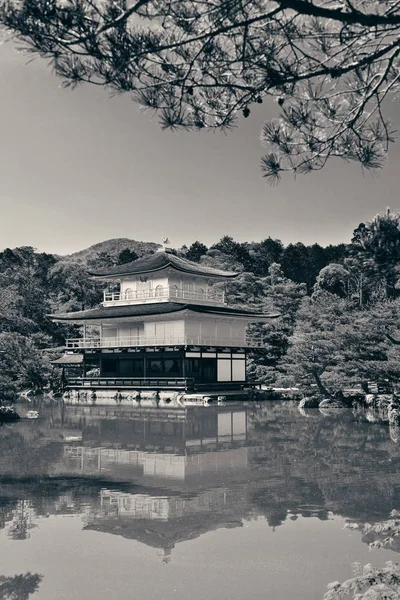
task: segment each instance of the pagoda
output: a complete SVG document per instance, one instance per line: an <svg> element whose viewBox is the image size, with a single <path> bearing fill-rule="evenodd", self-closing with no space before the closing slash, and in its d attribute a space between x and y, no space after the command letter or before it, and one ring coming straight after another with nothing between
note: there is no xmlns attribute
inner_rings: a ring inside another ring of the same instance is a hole
<svg viewBox="0 0 400 600"><path fill-rule="evenodd" d="M238 273L211 268L175 255L169 246L165 246L153 254L144 256L130 263L109 267L90 273L92 277L107 283L102 304L96 308L51 316L56 322L83 325L82 337L66 340L64 356L54 362L64 367L66 375L64 384L67 389L137 390L155 390L198 391L240 389L250 384L246 379L246 355L249 350L263 346L262 339L249 336L247 330L249 324L264 322L279 315L261 313L227 306L224 290L214 284L226 282L238 277Z"/></svg>

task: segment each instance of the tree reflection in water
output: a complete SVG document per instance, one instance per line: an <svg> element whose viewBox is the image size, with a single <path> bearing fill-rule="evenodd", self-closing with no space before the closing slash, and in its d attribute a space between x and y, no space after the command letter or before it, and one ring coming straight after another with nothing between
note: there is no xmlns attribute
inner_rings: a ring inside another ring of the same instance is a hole
<svg viewBox="0 0 400 600"><path fill-rule="evenodd" d="M42 575L27 573L23 575L22 574L9 577L0 576L0 598L3 600L28 600L29 597L36 592L42 579Z"/></svg>
<svg viewBox="0 0 400 600"><path fill-rule="evenodd" d="M173 549L180 543L217 529L242 527L244 521L264 517L272 528L302 516L325 520L337 514L347 520L349 527L359 530L365 543L400 551L400 517L391 511L400 505L400 445L390 438L388 425L369 422L363 413L354 414L349 410L325 416L315 409L301 415L295 403L269 403L261 405L242 404L203 408L140 410L130 407L72 406L43 408L42 420L3 427L0 431L0 529L5 527L13 538L26 539L33 526L49 515L80 514L85 529L134 539L157 550L166 562L173 559ZM331 584L325 599L330 600L360 594L359 598L398 598L398 570L393 564L382 569L364 567L349 582Z"/></svg>

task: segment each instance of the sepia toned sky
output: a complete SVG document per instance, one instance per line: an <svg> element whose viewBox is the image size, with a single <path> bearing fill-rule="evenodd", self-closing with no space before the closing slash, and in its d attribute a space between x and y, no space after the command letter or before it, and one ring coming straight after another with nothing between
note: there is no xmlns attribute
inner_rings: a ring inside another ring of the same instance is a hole
<svg viewBox="0 0 400 600"><path fill-rule="evenodd" d="M17 53L11 42L0 45L0 248L30 245L42 251L64 254L73 252L103 240L119 237L158 242L167 234L174 246L189 245L197 239L209 245L227 233L240 241L260 240L268 236L279 238L285 243L301 241L307 244L317 242L323 245L349 241L352 231L360 222L371 218L386 207L400 209L400 145L393 146L386 168L375 175L363 174L359 166L333 162L321 172L294 179L289 174L277 188L266 185L259 166L263 151L258 138L264 119L275 116L277 107L274 103L258 105L247 120L242 119L238 128L229 134L204 132L197 133L161 131L156 115L140 111L127 95L112 97L104 89L86 85L73 91L63 88L44 60L38 58L27 65L29 57ZM396 106L390 106L390 112L396 116ZM400 129L400 117L393 125Z"/></svg>

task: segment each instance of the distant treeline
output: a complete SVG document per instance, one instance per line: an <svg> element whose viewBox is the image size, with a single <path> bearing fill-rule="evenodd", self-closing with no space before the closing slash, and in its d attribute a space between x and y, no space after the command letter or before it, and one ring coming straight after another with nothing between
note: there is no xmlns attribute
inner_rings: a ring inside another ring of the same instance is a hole
<svg viewBox="0 0 400 600"><path fill-rule="evenodd" d="M203 243L196 241L188 248L184 247L179 249L178 253L193 261L200 261L203 256L216 256L215 251L222 253L231 259L236 267L243 271L250 272L259 277L267 277L270 266L275 263L280 263L284 276L297 283L305 283L310 292L321 269L332 263L343 263L349 251L347 244L330 245L325 247L315 244L307 246L300 242L285 246L280 240L269 237L260 242L236 242L232 237L224 236L221 240L208 248Z"/></svg>
<svg viewBox="0 0 400 600"><path fill-rule="evenodd" d="M397 381L400 362L396 354L398 347L392 344L386 334L396 335L400 315L398 301L400 282L400 214L389 211L357 226L349 243L323 247L317 244L307 246L301 243L284 245L280 240L268 237L260 242L238 242L227 235L208 248L200 241L172 250L178 255L210 266L239 271L239 277L225 286L229 303L265 310L278 310L282 315L279 320L264 326L254 326L254 332L264 336L266 349L255 353L250 364L250 376L270 382L286 382L303 386L317 385L322 393L331 394L350 382L361 382L366 378L383 378ZM49 348L61 346L65 337L80 335L75 326L61 326L52 322L48 315L53 313L80 310L96 306L101 301L103 284L93 281L88 275L88 270L132 261L157 249L157 244L124 239L106 241L69 256L62 257L37 251L30 247L7 249L0 253L0 397L10 397L23 388L41 389L50 383L51 376Z"/></svg>

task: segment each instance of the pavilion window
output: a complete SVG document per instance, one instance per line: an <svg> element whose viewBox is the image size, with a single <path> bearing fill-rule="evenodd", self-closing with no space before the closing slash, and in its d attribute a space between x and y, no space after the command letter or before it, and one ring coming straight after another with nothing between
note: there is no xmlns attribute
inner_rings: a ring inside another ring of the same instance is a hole
<svg viewBox="0 0 400 600"><path fill-rule="evenodd" d="M118 362L116 358L106 358L108 359L103 359L102 364L102 375L113 375L113 376L117 375L118 369Z"/></svg>
<svg viewBox="0 0 400 600"><path fill-rule="evenodd" d="M117 339L118 335L118 329L116 328L110 328L104 327L102 333L102 337L107 338L107 339L110 338Z"/></svg>
<svg viewBox="0 0 400 600"><path fill-rule="evenodd" d="M166 359L164 362L164 366L166 375L170 376L174 376L178 377L182 376L182 361L180 360Z"/></svg>
<svg viewBox="0 0 400 600"><path fill-rule="evenodd" d="M147 374L151 377L155 376L170 377L182 377L182 363L181 359L170 359L159 358L155 359L147 359Z"/></svg>
<svg viewBox="0 0 400 600"><path fill-rule="evenodd" d="M147 361L147 375L152 376L156 376L163 375L163 361L160 359L151 359Z"/></svg>
<svg viewBox="0 0 400 600"><path fill-rule="evenodd" d="M134 358L126 359L124 358L119 361L119 376L144 377L144 363L143 359L132 359Z"/></svg>
<svg viewBox="0 0 400 600"><path fill-rule="evenodd" d="M141 280L137 281L137 297L140 298L145 298L149 297L151 288L151 281L139 281Z"/></svg>
<svg viewBox="0 0 400 600"><path fill-rule="evenodd" d="M100 359L98 358L86 358L85 361L85 368L86 376L91 377L96 377L100 375Z"/></svg>
<svg viewBox="0 0 400 600"><path fill-rule="evenodd" d="M183 282L182 285L183 294L183 298L189 298L189 299L193 297L194 287L194 283L190 282Z"/></svg>

